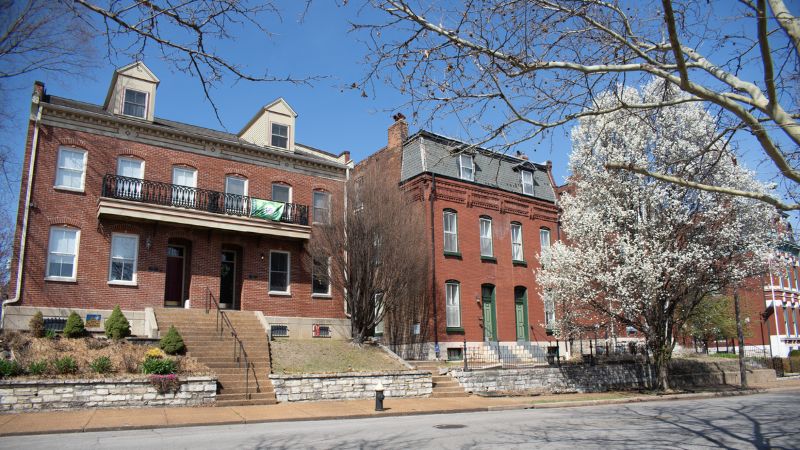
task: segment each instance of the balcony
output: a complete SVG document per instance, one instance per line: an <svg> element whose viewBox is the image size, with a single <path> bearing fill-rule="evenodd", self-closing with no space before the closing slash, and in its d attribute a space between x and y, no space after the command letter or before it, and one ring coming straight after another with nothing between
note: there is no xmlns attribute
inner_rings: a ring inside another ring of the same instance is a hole
<svg viewBox="0 0 800 450"><path fill-rule="evenodd" d="M154 181L108 174L103 177L102 196L98 203L98 217L109 217L180 224L198 227L292 238L307 239L311 236L308 224L308 206L290 203L268 202L262 199Z"/></svg>

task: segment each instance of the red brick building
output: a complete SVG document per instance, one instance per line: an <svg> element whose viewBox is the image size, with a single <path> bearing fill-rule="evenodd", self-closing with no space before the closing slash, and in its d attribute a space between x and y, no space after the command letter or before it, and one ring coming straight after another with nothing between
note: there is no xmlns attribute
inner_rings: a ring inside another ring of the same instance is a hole
<svg viewBox="0 0 800 450"><path fill-rule="evenodd" d="M310 334L313 324L326 324L345 335L348 331L341 294L305 266L304 244L312 237L312 223L329 221L332 198L341 197L351 164L348 152L335 155L295 142L296 114L282 98L262 107L237 135L158 118L154 115L159 79L139 61L115 71L104 105L94 105L46 94L43 83L35 85L27 140L12 267L12 298L4 301L4 326L25 327L31 307L47 307L46 315L62 315L70 309L109 310L116 305L132 313L158 307L203 307L210 297L226 308L262 311L270 323L302 328L297 334ZM134 319L134 330L147 334L145 316L141 324Z"/></svg>
<svg viewBox="0 0 800 450"><path fill-rule="evenodd" d="M541 247L557 240L558 226L555 190L550 164L535 164L522 155L514 157L471 146L465 143L425 131L408 136L408 127L402 115L396 115L396 121L389 129L387 146L358 165L357 170L372 164L378 164L416 198L423 202L430 234L419 238L431 251L431 289L435 303L429 336L427 357L460 358L464 340L471 346L489 343L498 352L523 352L532 344L554 341L547 334L547 325L554 313L552 304L544 305L533 273L538 269Z"/></svg>

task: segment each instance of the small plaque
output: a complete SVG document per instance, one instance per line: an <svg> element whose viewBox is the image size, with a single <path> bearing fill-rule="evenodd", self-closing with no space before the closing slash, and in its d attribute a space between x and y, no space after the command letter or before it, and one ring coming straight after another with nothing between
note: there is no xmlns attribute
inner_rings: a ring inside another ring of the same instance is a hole
<svg viewBox="0 0 800 450"><path fill-rule="evenodd" d="M102 317L100 314L88 314L86 315L85 324L86 328L97 328L101 327L101 323Z"/></svg>

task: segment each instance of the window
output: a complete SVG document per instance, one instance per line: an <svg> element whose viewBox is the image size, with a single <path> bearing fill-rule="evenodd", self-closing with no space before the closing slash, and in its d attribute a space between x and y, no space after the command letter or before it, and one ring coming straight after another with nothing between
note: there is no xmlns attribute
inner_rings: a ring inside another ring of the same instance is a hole
<svg viewBox="0 0 800 450"><path fill-rule="evenodd" d="M60 148L58 154L57 169L55 187L65 189L79 191L83 192L84 188L86 168L86 159L87 151L73 148Z"/></svg>
<svg viewBox="0 0 800 450"><path fill-rule="evenodd" d="M785 334L788 336L790 334L789 329L789 322L788 305L783 308L784 316L784 322Z"/></svg>
<svg viewBox="0 0 800 450"><path fill-rule="evenodd" d="M462 361L463 359L463 353L461 348L458 348L450 347L448 348L447 349L447 357L448 361Z"/></svg>
<svg viewBox="0 0 800 450"><path fill-rule="evenodd" d="M460 178L464 180L470 181L474 181L474 165L473 156L469 155L461 154L459 157L459 168Z"/></svg>
<svg viewBox="0 0 800 450"><path fill-rule="evenodd" d="M125 178L118 178L116 185L116 193L118 198L129 199L137 199L141 198L141 194L142 182L144 174L144 161L128 157L119 157L117 163L117 175Z"/></svg>
<svg viewBox="0 0 800 450"><path fill-rule="evenodd" d="M278 184L272 184L272 201L287 203L291 203L291 187L286 185Z"/></svg>
<svg viewBox="0 0 800 450"><path fill-rule="evenodd" d="M793 333L796 337L798 334L798 321L797 308L793 308L792 310L793 324Z"/></svg>
<svg viewBox="0 0 800 450"><path fill-rule="evenodd" d="M443 218L444 238L444 252L457 253L458 251L457 217L457 213L452 210L445 210Z"/></svg>
<svg viewBox="0 0 800 450"><path fill-rule="evenodd" d="M270 337L289 337L289 330L288 325L270 325Z"/></svg>
<svg viewBox="0 0 800 450"><path fill-rule="evenodd" d="M173 205L185 207L194 207L195 197L195 191L197 179L197 170L187 167L173 167Z"/></svg>
<svg viewBox="0 0 800 450"><path fill-rule="evenodd" d="M54 227L50 228L48 255L47 278L57 280L73 281L76 279L77 265L77 254L80 230L62 227Z"/></svg>
<svg viewBox="0 0 800 450"><path fill-rule="evenodd" d="M288 252L270 251L270 258L269 289L270 293L289 294L290 274L290 255Z"/></svg>
<svg viewBox="0 0 800 450"><path fill-rule="evenodd" d="M523 192L523 194L530 195L534 195L534 188L533 173L529 171L523 170L521 173L521 177Z"/></svg>
<svg viewBox="0 0 800 450"><path fill-rule="evenodd" d="M325 192L317 192L319 191L313 193L313 223L319 223L326 224L330 223L330 195Z"/></svg>
<svg viewBox="0 0 800 450"><path fill-rule="evenodd" d="M545 291L543 300L544 304L545 316L545 328L548 330L552 330L555 325L555 304L553 299L551 293Z"/></svg>
<svg viewBox="0 0 800 450"><path fill-rule="evenodd" d="M550 234L550 230L546 228L541 228L540 231L540 243L542 252L543 252L550 247L551 239Z"/></svg>
<svg viewBox="0 0 800 450"><path fill-rule="evenodd" d="M312 295L318 295L325 296L330 295L330 258L324 258L320 259L315 259L312 266Z"/></svg>
<svg viewBox="0 0 800 450"><path fill-rule="evenodd" d="M227 213L242 215L247 213L246 206L246 197L248 193L248 180L245 178L237 176L226 176L225 185L225 208Z"/></svg>
<svg viewBox="0 0 800 450"><path fill-rule="evenodd" d="M138 247L138 236L136 235L114 233L112 236L111 247L109 277L109 281L113 282L126 283L132 284L136 282L136 274Z"/></svg>
<svg viewBox="0 0 800 450"><path fill-rule="evenodd" d="M480 217L480 251L482 257L493 257L492 230L492 222L491 218L485 217Z"/></svg>
<svg viewBox="0 0 800 450"><path fill-rule="evenodd" d="M383 305L382 301L383 297L383 293L375 293L374 297L374 301L375 315L376 319L380 318L380 319L375 326L374 333L376 336L384 334L384 318L382 317L383 313Z"/></svg>
<svg viewBox="0 0 800 450"><path fill-rule="evenodd" d="M130 89L125 89L123 114L129 116L141 118L146 118L147 93Z"/></svg>
<svg viewBox="0 0 800 450"><path fill-rule="evenodd" d="M515 261L523 261L522 229L522 225L515 222L511 224L512 255L512 259Z"/></svg>
<svg viewBox="0 0 800 450"><path fill-rule="evenodd" d="M461 328L460 313L460 284L456 281L448 281L446 284L446 327L451 328Z"/></svg>
<svg viewBox="0 0 800 450"><path fill-rule="evenodd" d="M271 126L271 146L288 149L288 133L289 129L288 126L274 123Z"/></svg>

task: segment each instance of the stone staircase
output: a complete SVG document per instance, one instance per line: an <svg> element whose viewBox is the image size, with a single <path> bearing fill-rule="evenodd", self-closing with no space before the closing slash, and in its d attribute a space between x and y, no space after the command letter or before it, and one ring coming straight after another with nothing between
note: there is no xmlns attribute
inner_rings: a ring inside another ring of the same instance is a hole
<svg viewBox="0 0 800 450"><path fill-rule="evenodd" d="M430 397L435 398L467 397L468 395L463 388L459 385L457 381L448 374L443 375L439 375L439 369L446 367L438 361L413 361L412 364L419 370L424 370L432 372L433 389Z"/></svg>
<svg viewBox="0 0 800 450"><path fill-rule="evenodd" d="M176 309L165 308L155 310L159 330L163 335L172 324L178 329L185 343L188 356L192 356L215 372L218 377L218 391L216 399L216 406L264 405L277 403L274 391L268 376L270 372L268 337L263 327L253 312L241 311L225 311L224 314L228 317L244 347L251 369L246 373L243 361L240 363L234 360L234 350L239 348L226 325L221 336L218 331L216 313L213 308L207 315L204 309Z"/></svg>

